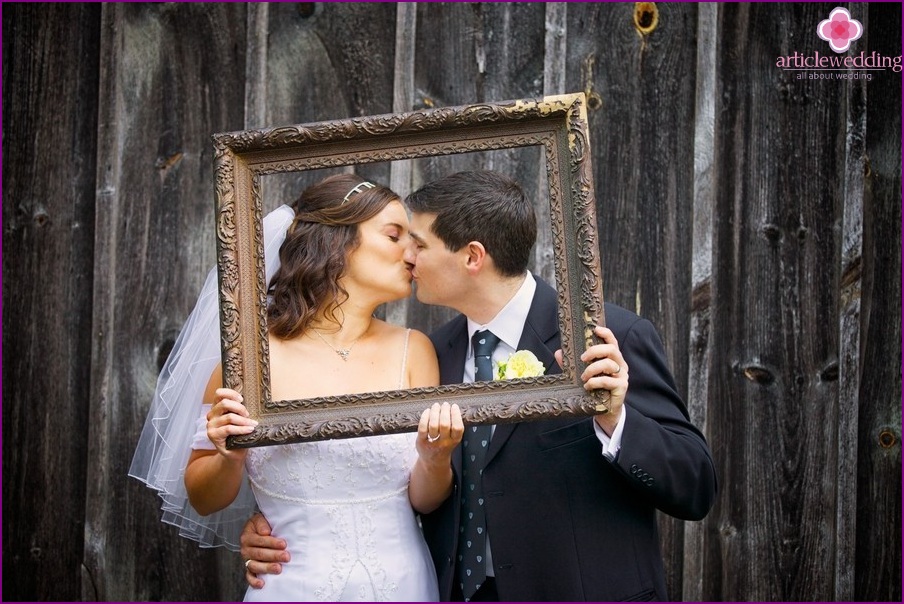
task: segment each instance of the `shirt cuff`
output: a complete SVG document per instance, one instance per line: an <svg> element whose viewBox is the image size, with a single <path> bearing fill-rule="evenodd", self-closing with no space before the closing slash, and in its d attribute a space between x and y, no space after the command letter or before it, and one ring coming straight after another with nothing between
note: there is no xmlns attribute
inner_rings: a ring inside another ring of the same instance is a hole
<svg viewBox="0 0 904 604"><path fill-rule="evenodd" d="M592 421L594 427L595 433L602 446L602 454L610 462L615 461L621 447L622 436L626 417L626 413L623 407L621 413L614 431L611 437L607 435L595 420Z"/></svg>

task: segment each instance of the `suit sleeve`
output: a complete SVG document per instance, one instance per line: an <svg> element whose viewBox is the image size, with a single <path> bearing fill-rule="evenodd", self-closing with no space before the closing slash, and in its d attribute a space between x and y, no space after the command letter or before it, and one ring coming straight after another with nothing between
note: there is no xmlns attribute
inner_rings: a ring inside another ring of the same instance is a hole
<svg viewBox="0 0 904 604"><path fill-rule="evenodd" d="M652 324L639 317L619 339L619 344L629 368L629 384L624 409L626 416L620 451L613 464L643 499L661 511L684 520L700 520L708 513L714 503L717 490L717 479L711 452L702 433L690 422L685 404L679 395L672 375L668 367L661 339Z"/></svg>

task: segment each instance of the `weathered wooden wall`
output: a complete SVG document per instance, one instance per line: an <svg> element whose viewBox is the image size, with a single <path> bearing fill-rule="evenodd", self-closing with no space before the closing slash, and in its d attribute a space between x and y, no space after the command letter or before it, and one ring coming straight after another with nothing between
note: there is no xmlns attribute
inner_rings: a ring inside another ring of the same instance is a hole
<svg viewBox="0 0 904 604"><path fill-rule="evenodd" d="M588 94L606 299L642 313L659 326L679 385L714 451L722 482L719 502L704 522L661 521L670 593L675 600L901 600L901 73L875 72L870 82L805 81L775 67L776 57L798 52L830 52L814 31L836 4L327 3L3 4L3 347L7 353L3 371L3 598L7 600L233 600L242 595L241 562L234 553L201 549L158 521L158 499L126 474L161 366L215 256L212 222L212 132L582 91ZM404 192L446 171L482 165L514 174L531 190L542 190L539 154L520 151L364 166L358 171ZM866 29L853 50L901 55L901 4L845 4ZM391 318L425 329L450 313L403 302L386 309ZM267 200L282 200L315 178L311 174L268 179ZM551 277L549 244L541 238L533 268Z"/></svg>
<svg viewBox="0 0 904 604"><path fill-rule="evenodd" d="M3 6L3 90L3 182L3 351L3 506L6 518L3 529L4 599L53 600L79 597L85 536L87 471L94 462L88 439L93 332L92 319L96 160L100 5Z"/></svg>

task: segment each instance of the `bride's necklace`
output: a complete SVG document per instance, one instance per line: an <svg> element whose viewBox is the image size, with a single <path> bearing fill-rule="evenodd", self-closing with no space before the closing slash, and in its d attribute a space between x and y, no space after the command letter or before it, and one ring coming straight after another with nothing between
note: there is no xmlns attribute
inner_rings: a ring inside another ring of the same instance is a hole
<svg viewBox="0 0 904 604"><path fill-rule="evenodd" d="M320 334L318 330L312 327L312 331L328 346L344 361L347 361L349 355L353 346L359 341L364 334L360 336L355 340L346 348L336 348L331 344ZM368 332L366 329L364 333Z"/></svg>

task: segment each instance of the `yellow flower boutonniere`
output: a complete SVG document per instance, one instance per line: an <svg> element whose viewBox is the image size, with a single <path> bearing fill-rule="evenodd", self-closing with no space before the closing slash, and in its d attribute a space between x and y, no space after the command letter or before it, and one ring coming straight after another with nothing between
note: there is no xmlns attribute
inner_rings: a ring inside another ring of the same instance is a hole
<svg viewBox="0 0 904 604"><path fill-rule="evenodd" d="M520 350L515 352L504 362L496 362L496 379L499 380L542 376L545 372L545 367L531 351L527 350Z"/></svg>

